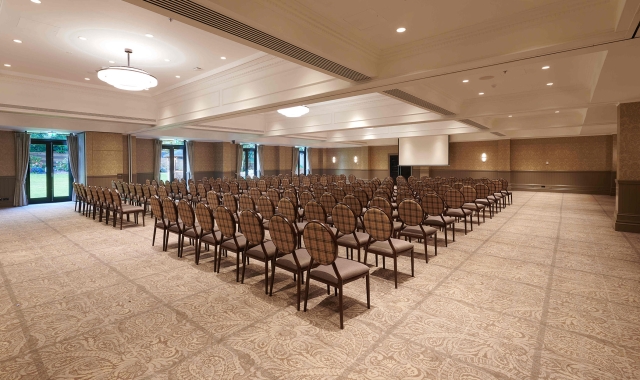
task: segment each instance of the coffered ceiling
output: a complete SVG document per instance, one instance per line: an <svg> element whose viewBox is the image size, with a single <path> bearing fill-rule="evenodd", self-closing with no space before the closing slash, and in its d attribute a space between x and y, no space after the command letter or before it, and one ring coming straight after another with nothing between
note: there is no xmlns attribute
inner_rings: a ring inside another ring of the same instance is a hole
<svg viewBox="0 0 640 380"><path fill-rule="evenodd" d="M639 0L484 0L451 2L414 0L392 2L380 0L245 0L42 0L40 5L27 0L0 0L0 59L12 67L0 67L0 127L12 129L109 130L150 138L169 137L217 141L241 141L283 145L333 146L384 145L401 136L449 134L452 141L613 134L616 130L616 104L640 99L640 77L635 74L640 55L640 42L632 38L640 19ZM94 71L112 61L122 64L124 47L133 48L132 63L159 78L157 89L129 94L98 81ZM307 105L311 111L301 118L285 118L275 110L298 105Z"/></svg>

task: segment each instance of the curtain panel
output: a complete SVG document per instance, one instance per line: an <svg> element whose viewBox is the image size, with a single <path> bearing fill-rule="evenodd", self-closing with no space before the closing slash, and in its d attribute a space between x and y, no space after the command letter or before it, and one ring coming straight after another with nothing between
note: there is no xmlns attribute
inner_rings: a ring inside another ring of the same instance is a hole
<svg viewBox="0 0 640 380"><path fill-rule="evenodd" d="M262 145L257 145L256 148L257 169L257 173L260 178L264 176L263 159L263 150L264 146Z"/></svg>
<svg viewBox="0 0 640 380"><path fill-rule="evenodd" d="M236 158L236 178L240 178L241 176L242 169L243 155L244 151L243 150L243 146L240 144L236 144L236 153L237 151Z"/></svg>
<svg viewBox="0 0 640 380"><path fill-rule="evenodd" d="M311 159L311 148L306 147L306 161L307 175L311 175L312 174Z"/></svg>
<svg viewBox="0 0 640 380"><path fill-rule="evenodd" d="M291 169L292 175L297 175L299 162L299 156L300 154L299 149L294 147L293 149L292 156L292 171Z"/></svg>
<svg viewBox="0 0 640 380"><path fill-rule="evenodd" d="M67 136L69 166L70 171L73 177L74 182L79 183L79 141L77 135L71 134ZM75 190L72 194L72 200L75 200L76 196Z"/></svg>
<svg viewBox="0 0 640 380"><path fill-rule="evenodd" d="M187 179L194 179L195 181L195 172L194 168L195 164L194 157L194 148L195 142L193 141L185 141L188 168L189 178Z"/></svg>
<svg viewBox="0 0 640 380"><path fill-rule="evenodd" d="M27 132L15 132L15 143L16 147L15 151L16 179L14 194L14 206L26 206L28 203L28 199L26 193L26 179L29 166L30 136Z"/></svg>
<svg viewBox="0 0 640 380"><path fill-rule="evenodd" d="M156 139L158 140L154 140L153 150L154 158L153 174L154 178L155 179L159 181L160 179L161 157L162 151L162 140Z"/></svg>

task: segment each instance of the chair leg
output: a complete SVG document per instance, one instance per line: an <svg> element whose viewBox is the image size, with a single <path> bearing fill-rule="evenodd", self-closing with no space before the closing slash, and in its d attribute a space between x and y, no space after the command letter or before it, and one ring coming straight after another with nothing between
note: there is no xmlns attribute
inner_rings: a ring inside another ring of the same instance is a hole
<svg viewBox="0 0 640 380"><path fill-rule="evenodd" d="M265 258L265 294L268 294L268 266L269 260L266 260Z"/></svg>
<svg viewBox="0 0 640 380"><path fill-rule="evenodd" d="M309 292L310 277L309 276L310 270L311 268L310 265L307 271L307 282L305 288L305 292L304 311L305 313L307 310L307 304Z"/></svg>
<svg viewBox="0 0 640 380"><path fill-rule="evenodd" d="M394 276L395 288L397 289L397 256L398 255L394 256ZM383 255L383 259L384 261L384 257Z"/></svg>
<svg viewBox="0 0 640 380"><path fill-rule="evenodd" d="M436 257L437 255L437 245L438 247L437 240L437 232L436 230L434 237L435 254Z"/></svg>
<svg viewBox="0 0 640 380"><path fill-rule="evenodd" d="M414 275L414 250L412 247L411 252L411 269L412 277L416 277ZM426 244L426 238L425 240L425 246ZM426 255L426 250L425 253Z"/></svg>
<svg viewBox="0 0 640 380"><path fill-rule="evenodd" d="M340 323L340 328L342 329L344 328L343 319L343 289L342 284L340 284L339 289L339 303Z"/></svg>
<svg viewBox="0 0 640 380"><path fill-rule="evenodd" d="M424 244L425 258L427 264L428 262L428 257L427 242L428 238L426 235L424 238Z"/></svg>
<svg viewBox="0 0 640 380"><path fill-rule="evenodd" d="M370 309L370 282L369 273L367 273L366 276L366 284L367 302L367 308Z"/></svg>
<svg viewBox="0 0 640 380"><path fill-rule="evenodd" d="M275 275L275 264L276 258L274 255L274 257L271 264L272 266L271 281L269 293L269 296L272 296L273 287ZM298 311L299 309L299 286L298 288Z"/></svg>
<svg viewBox="0 0 640 380"><path fill-rule="evenodd" d="M195 261L196 265L199 265L200 251L201 251L202 241L198 241L197 245L196 243Z"/></svg>
<svg viewBox="0 0 640 380"><path fill-rule="evenodd" d="M152 242L152 246L156 245L155 244L155 242L156 234L157 226L154 225L153 237Z"/></svg>
<svg viewBox="0 0 640 380"><path fill-rule="evenodd" d="M239 249L237 253L236 251L236 282L239 282L239 273L240 257L240 253ZM244 259L244 254L243 256L243 261Z"/></svg>
<svg viewBox="0 0 640 380"><path fill-rule="evenodd" d="M452 226L452 230L453 242L455 242L455 223L453 223Z"/></svg>

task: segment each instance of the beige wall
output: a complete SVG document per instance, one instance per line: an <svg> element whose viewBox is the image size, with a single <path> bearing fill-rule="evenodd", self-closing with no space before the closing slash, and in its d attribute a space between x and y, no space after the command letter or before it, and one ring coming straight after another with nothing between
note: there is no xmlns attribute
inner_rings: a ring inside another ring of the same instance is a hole
<svg viewBox="0 0 640 380"><path fill-rule="evenodd" d="M122 175L125 171L124 166L127 161L123 161L126 146L124 144L126 138L122 134L114 133L86 132L86 157L87 179L88 185L106 186L110 186L111 181L118 179L118 174Z"/></svg>
<svg viewBox="0 0 640 380"><path fill-rule="evenodd" d="M14 132L10 131L0 131L0 153L1 151L3 156L0 162L0 177L15 177L15 143Z"/></svg>
<svg viewBox="0 0 640 380"><path fill-rule="evenodd" d="M152 174L153 172L153 139L136 139L136 160L134 161L136 164L137 173L147 173Z"/></svg>
<svg viewBox="0 0 640 380"><path fill-rule="evenodd" d="M209 142L199 142L197 140L194 144L194 174L198 180L202 177L208 177L212 176L215 169L215 143Z"/></svg>
<svg viewBox="0 0 640 380"><path fill-rule="evenodd" d="M385 170L388 174L389 164L389 155L398 154L398 145L394 145L390 146L375 146L369 147L369 170Z"/></svg>
<svg viewBox="0 0 640 380"><path fill-rule="evenodd" d="M612 136L580 136L582 137L511 140L511 171L611 171L613 153L612 148Z"/></svg>
<svg viewBox="0 0 640 380"><path fill-rule="evenodd" d="M14 132L10 131L0 131L0 152L2 152L3 156L2 160L0 160L0 198L10 198L6 201L0 201L0 207L9 207L13 205L13 201L15 186L15 143Z"/></svg>
<svg viewBox="0 0 640 380"><path fill-rule="evenodd" d="M509 140L498 140L494 141L465 142L450 143L449 150L449 156L450 164L448 169L453 170L509 170L510 164L510 153ZM487 156L486 162L482 162L481 157L484 152Z"/></svg>

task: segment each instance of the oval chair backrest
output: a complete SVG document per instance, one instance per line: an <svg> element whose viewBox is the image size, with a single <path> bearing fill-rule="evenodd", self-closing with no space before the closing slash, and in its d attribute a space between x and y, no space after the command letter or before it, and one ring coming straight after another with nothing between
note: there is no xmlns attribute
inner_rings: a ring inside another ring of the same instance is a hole
<svg viewBox="0 0 640 380"><path fill-rule="evenodd" d="M437 194L433 193L427 193L422 198L421 205L425 213L431 216L435 216L442 215L445 210L444 201Z"/></svg>
<svg viewBox="0 0 640 380"><path fill-rule="evenodd" d="M341 233L346 234L352 234L355 230L357 226L357 221L356 216L349 206L343 203L339 203L335 205L332 211L332 217L334 225Z"/></svg>
<svg viewBox="0 0 640 380"><path fill-rule="evenodd" d="M295 207L298 207L299 203L298 202L297 194L294 189L289 189L284 192L283 197L287 198L292 202Z"/></svg>
<svg viewBox="0 0 640 380"><path fill-rule="evenodd" d="M237 204L236 200L233 196L233 195L229 193L225 193L223 196L223 205L228 208L231 212L236 213L237 211Z"/></svg>
<svg viewBox="0 0 640 380"><path fill-rule="evenodd" d="M264 240L265 233L264 232L264 226L261 219L255 211L251 210L242 211L239 217L239 222L240 228L242 232L245 237L250 243L257 244L261 244Z"/></svg>
<svg viewBox="0 0 640 380"><path fill-rule="evenodd" d="M150 201L153 218L154 217L161 220L165 217L164 216L162 202L158 196L152 196Z"/></svg>
<svg viewBox="0 0 640 380"><path fill-rule="evenodd" d="M304 192L300 193L300 204L305 205L310 201L314 199L312 194L308 191L302 191Z"/></svg>
<svg viewBox="0 0 640 380"><path fill-rule="evenodd" d="M316 220L326 224L327 219L327 215L326 210L323 205L313 200L306 204L304 208L306 217L308 221Z"/></svg>
<svg viewBox="0 0 640 380"><path fill-rule="evenodd" d="M354 191L354 196L357 197L361 204L363 208L368 206L368 205L370 198L369 198L367 193L361 188L356 188Z"/></svg>
<svg viewBox="0 0 640 380"><path fill-rule="evenodd" d="M183 199L179 201L177 208L178 208L178 214L184 225L184 227L189 228L193 227L195 224L195 216L194 211L190 203L187 200Z"/></svg>
<svg viewBox="0 0 640 380"><path fill-rule="evenodd" d="M203 231L213 232L215 223L214 224L214 219L213 214L211 208L207 205L203 203L197 203L195 212L197 219Z"/></svg>
<svg viewBox="0 0 640 380"><path fill-rule="evenodd" d="M333 208L337 203L336 198L330 193L325 193L320 197L320 201L319 203L324 207L325 211L328 210L332 210Z"/></svg>
<svg viewBox="0 0 640 380"><path fill-rule="evenodd" d="M262 216L264 220L269 220L273 217L275 213L275 209L274 205L270 199L270 198L266 196L263 196L258 199L258 209L259 209Z"/></svg>
<svg viewBox="0 0 640 380"><path fill-rule="evenodd" d="M258 189L262 192L266 192L267 190L267 185L265 180L259 180L258 183Z"/></svg>
<svg viewBox="0 0 640 380"><path fill-rule="evenodd" d="M373 206L365 212L363 221L366 232L376 241L387 241L391 236L393 232L393 226L391 220L385 211Z"/></svg>
<svg viewBox="0 0 640 380"><path fill-rule="evenodd" d="M288 219L281 215L276 215L271 218L269 225L269 231L271 239L279 252L285 254L293 253L297 246L297 236L295 228Z"/></svg>
<svg viewBox="0 0 640 380"><path fill-rule="evenodd" d="M239 209L241 212L247 210L255 211L256 210L254 201L253 200L250 196L246 194L242 194L239 198Z"/></svg>
<svg viewBox="0 0 640 380"><path fill-rule="evenodd" d="M459 209L460 208L464 205L464 197L462 193L458 190L454 189L450 189L444 194L444 198L445 202L449 208Z"/></svg>
<svg viewBox="0 0 640 380"><path fill-rule="evenodd" d="M463 186L462 188L462 192L464 197L464 201L467 202L474 202L477 198L477 194L476 189L470 186Z"/></svg>
<svg viewBox="0 0 640 380"><path fill-rule="evenodd" d="M164 198L162 202L163 204L163 209L165 217L171 222L173 223L177 223L178 221L178 214L176 205L173 200L172 200L168 198Z"/></svg>
<svg viewBox="0 0 640 380"><path fill-rule="evenodd" d="M236 225L234 217L232 212L227 207L223 206L218 206L215 212L217 223L219 227L221 233L224 237L228 237L230 238L234 236L236 232Z"/></svg>
<svg viewBox="0 0 640 380"><path fill-rule="evenodd" d="M168 197L168 194L166 190L165 186L159 186L157 190L158 190L158 193L159 197L163 199Z"/></svg>
<svg viewBox="0 0 640 380"><path fill-rule="evenodd" d="M413 226L420 225L424 219L424 213L422 207L418 203L413 200L406 199L402 201L398 206L398 212L400 220L405 224L409 226Z"/></svg>
<svg viewBox="0 0 640 380"><path fill-rule="evenodd" d="M322 265L329 265L333 263L337 257L338 249L335 236L331 230L325 225L317 221L312 221L307 224L304 230L303 236L306 249L313 260L315 262Z"/></svg>
<svg viewBox="0 0 640 380"><path fill-rule="evenodd" d="M214 208L220 205L220 201L217 193L213 191L209 191L206 195L206 199L208 204L213 208Z"/></svg>
<svg viewBox="0 0 640 380"><path fill-rule="evenodd" d="M231 194L235 195L239 194L239 186L237 182L232 182L230 185L230 190Z"/></svg>
<svg viewBox="0 0 640 380"><path fill-rule="evenodd" d="M356 216L358 216L362 214L362 205L359 199L357 198L353 195L347 195L343 198L342 202L348 206Z"/></svg>
<svg viewBox="0 0 640 380"><path fill-rule="evenodd" d="M476 194L477 198L475 199L485 199L490 195L490 191L488 187L485 184L481 183L477 183L475 186Z"/></svg>
<svg viewBox="0 0 640 380"><path fill-rule="evenodd" d="M282 198L278 203L278 212L284 216L286 218L291 221L295 221L296 219L297 212L294 205L293 204L290 199L286 198Z"/></svg>
<svg viewBox="0 0 640 380"><path fill-rule="evenodd" d="M346 194L346 192L341 188L334 188L331 192L335 199L343 199Z"/></svg>
<svg viewBox="0 0 640 380"><path fill-rule="evenodd" d="M376 207L380 209L386 213L389 218L393 217L392 216L392 206L390 202L386 199L381 197L376 197L371 200L371 207Z"/></svg>
<svg viewBox="0 0 640 380"><path fill-rule="evenodd" d="M280 197L280 192L277 190L273 188L267 190L267 196L275 201L279 201Z"/></svg>

